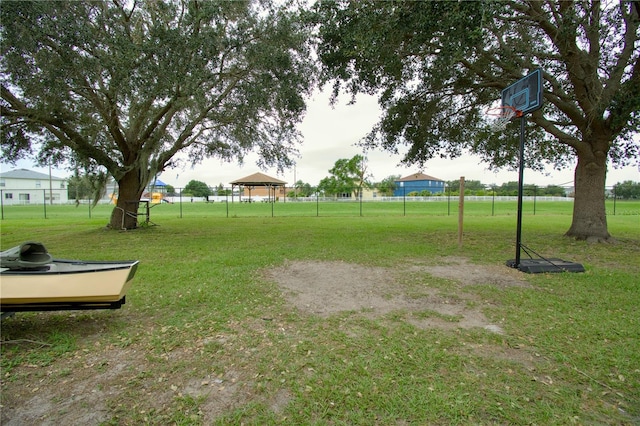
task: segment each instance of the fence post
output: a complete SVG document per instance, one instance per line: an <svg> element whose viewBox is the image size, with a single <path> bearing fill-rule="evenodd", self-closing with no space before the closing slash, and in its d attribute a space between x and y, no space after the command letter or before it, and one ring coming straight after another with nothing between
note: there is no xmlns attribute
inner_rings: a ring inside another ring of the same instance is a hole
<svg viewBox="0 0 640 426"><path fill-rule="evenodd" d="M406 188L403 184L402 189L403 187L403 215L406 216Z"/></svg>
<svg viewBox="0 0 640 426"><path fill-rule="evenodd" d="M44 218L47 219L46 199L46 191L47 190L43 189L43 200L44 214Z"/></svg>
<svg viewBox="0 0 640 426"><path fill-rule="evenodd" d="M462 248L463 232L463 228L464 206L464 195L465 179L463 175L460 179L460 189L459 200L458 235L458 244L459 248Z"/></svg>
<svg viewBox="0 0 640 426"><path fill-rule="evenodd" d="M494 216L495 197L495 186L492 186L492 216Z"/></svg>
<svg viewBox="0 0 640 426"><path fill-rule="evenodd" d="M4 220L4 197L3 190L0 190L0 205L1 219Z"/></svg>

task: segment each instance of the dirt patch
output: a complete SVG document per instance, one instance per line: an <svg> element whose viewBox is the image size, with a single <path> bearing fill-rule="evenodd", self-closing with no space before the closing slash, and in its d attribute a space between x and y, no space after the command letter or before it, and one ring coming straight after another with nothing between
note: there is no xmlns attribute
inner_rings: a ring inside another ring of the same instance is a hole
<svg viewBox="0 0 640 426"><path fill-rule="evenodd" d="M422 328L435 327L447 329L481 327L493 332L502 333L500 325L490 323L482 312L482 306L474 296L463 291L464 286L484 284L500 287L524 287L529 285L505 267L498 268L470 264L465 258L444 258L435 265L413 263L395 268L372 267L342 262L298 261L287 262L281 267L269 270L266 274L281 287L287 300L301 311L324 317L343 312L357 312L365 315L377 317L396 311L403 311L420 315L409 315L408 321ZM456 297L445 297L439 294L438 289L425 284L408 288L401 284L402 275L420 273L455 281L459 288Z"/></svg>
<svg viewBox="0 0 640 426"><path fill-rule="evenodd" d="M252 400L262 401L278 413L287 403L291 395L282 392L262 398L255 395L251 369L242 363L224 362L201 375L197 373L192 374L180 366L199 363L197 353L209 343L232 349L233 339L218 335L193 344L194 348L189 350L190 342L153 360L149 350L136 344L123 348L112 345L96 345L64 355L49 366L27 365L17 367L12 374L20 379L2 385L1 424L8 426L69 424L73 425L126 424L172 424L171 413L178 410L186 418L193 418L194 424L209 424L216 418ZM124 410L127 419L135 412L132 422L119 423L119 413ZM163 368L161 373L155 369L159 363L178 366L174 369ZM99 336L89 335L84 337L84 341L97 340ZM195 409L190 401L201 401Z"/></svg>
<svg viewBox="0 0 640 426"><path fill-rule="evenodd" d="M522 273L514 269L511 269L502 265L477 265L469 263L467 259L459 257L446 257L439 259L436 265L413 265L411 269L417 271L422 271L437 277L454 280L464 286L473 285L491 285L499 288L518 287L530 288L531 287L527 281L522 280Z"/></svg>
<svg viewBox="0 0 640 426"><path fill-rule="evenodd" d="M300 262L288 262L280 268L270 271L269 278L274 279L283 290L286 299L300 310L325 317L339 312L372 310L379 315L397 309L401 302L393 287L395 280L392 273L384 268L367 267L355 264L339 262L298 261Z"/></svg>
<svg viewBox="0 0 640 426"><path fill-rule="evenodd" d="M64 418L75 424L98 424L109 420L109 407L104 403L108 398L123 390L123 386L116 384L124 382L131 370L142 364L143 355L134 351L108 347L108 351L97 354L76 353L59 368L50 367L44 371L35 365L27 366L23 377L24 383L18 394L11 393L3 395L3 407L2 424L7 426L31 424L50 425L58 424ZM15 400L21 401L18 405Z"/></svg>

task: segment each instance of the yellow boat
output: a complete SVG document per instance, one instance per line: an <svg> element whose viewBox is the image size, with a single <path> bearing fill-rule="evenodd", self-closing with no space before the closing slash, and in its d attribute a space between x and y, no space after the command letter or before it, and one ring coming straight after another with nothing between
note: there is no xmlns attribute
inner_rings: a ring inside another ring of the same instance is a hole
<svg viewBox="0 0 640 426"><path fill-rule="evenodd" d="M125 302L125 296L130 287L138 265L139 261L92 261L57 259L52 258L43 245L37 242L28 242L0 253L0 312L7 312L86 309L119 309Z"/></svg>

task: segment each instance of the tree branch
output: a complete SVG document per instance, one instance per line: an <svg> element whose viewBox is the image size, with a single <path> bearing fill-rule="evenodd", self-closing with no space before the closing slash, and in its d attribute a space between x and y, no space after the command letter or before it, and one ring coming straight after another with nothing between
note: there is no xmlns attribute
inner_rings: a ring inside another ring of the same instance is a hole
<svg viewBox="0 0 640 426"><path fill-rule="evenodd" d="M628 14L621 10L625 24L624 43L620 54L611 74L609 76L607 83L604 88L602 98L605 105L609 104L615 95L620 89L621 81L628 63L631 57L636 51L635 45L639 38L638 32L640 21L636 15L634 18L633 13ZM631 75L637 75L640 73L638 60L637 57ZM625 7L621 3L620 8Z"/></svg>
<svg viewBox="0 0 640 426"><path fill-rule="evenodd" d="M33 123L44 128L50 132L71 149L79 153L102 162L111 173L117 169L117 163L104 152L101 151L87 140L71 126L61 119L50 115L44 114L41 111L30 108L16 97L9 89L2 85L1 90L3 99L9 103L13 109L2 107L2 115L9 117L19 117L23 118L28 122Z"/></svg>
<svg viewBox="0 0 640 426"><path fill-rule="evenodd" d="M574 88L576 99L581 108L587 116L593 116L596 109L596 104L600 98L599 81L597 74L597 64L592 64L592 59L581 50L576 43L577 37L577 24L571 20L576 14L569 9L573 9L577 6L572 2L549 3L552 12L558 21L558 25L561 29L557 28L546 18L546 14L537 0L530 0L526 3L530 6L524 12L533 18L547 35L564 59L567 65L568 77ZM554 6L559 7L558 11L554 10Z"/></svg>
<svg viewBox="0 0 640 426"><path fill-rule="evenodd" d="M581 141L577 138L567 133L562 131L557 127L550 121L544 118L542 110L537 110L531 114L532 119L536 125L540 126L547 132L552 135L556 138L561 142L576 149L584 149L586 144Z"/></svg>

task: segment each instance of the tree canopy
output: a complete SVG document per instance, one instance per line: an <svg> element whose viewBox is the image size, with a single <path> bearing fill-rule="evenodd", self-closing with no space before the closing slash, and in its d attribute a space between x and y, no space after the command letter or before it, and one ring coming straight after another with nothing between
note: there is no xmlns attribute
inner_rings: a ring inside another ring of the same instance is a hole
<svg viewBox="0 0 640 426"><path fill-rule="evenodd" d="M465 191L469 190L472 191L485 190L487 186L480 181L476 180L465 180L464 183ZM460 179L456 180L445 181L445 186L449 188L457 188L460 184Z"/></svg>
<svg viewBox="0 0 640 426"><path fill-rule="evenodd" d="M628 180L615 184L613 190L615 196L624 199L640 199L640 182L635 182Z"/></svg>
<svg viewBox="0 0 640 426"><path fill-rule="evenodd" d="M378 190L382 196L393 196L395 190L397 186L396 181L400 179L400 175L390 175L375 185Z"/></svg>
<svg viewBox="0 0 640 426"><path fill-rule="evenodd" d="M542 68L544 80L544 107L527 116L527 141L525 161L528 168L539 169L549 164L562 169L577 160L573 222L567 234L575 237L604 240L609 238L604 207L606 170L609 161L618 166L638 161L639 145L637 134L640 123L639 2L602 3L598 1L577 2L525 0L457 2L390 2L337 0L317 2L314 9L316 22L319 26L318 53L323 65L322 82L334 81L334 97L344 89L353 95L360 93L377 94L385 114L362 143L369 148L382 148L395 153L403 152L405 164L420 164L436 156L457 157L468 151L479 155L492 167L516 167L518 154L518 135L516 123L500 134L489 131L484 110L500 99L500 91L534 69Z"/></svg>
<svg viewBox="0 0 640 426"><path fill-rule="evenodd" d="M312 196L315 191L310 184L305 182L301 180L295 182L293 191L288 191L287 196L291 198L304 197L308 197Z"/></svg>
<svg viewBox="0 0 640 426"><path fill-rule="evenodd" d="M176 153L182 153L193 162L212 156L241 162L245 152L256 150L264 164L284 167L290 164L299 136L295 126L305 110L304 95L309 92L314 74L308 48L308 33L297 12L263 2L241 1L192 1L161 0L128 2L25 1L3 3L1 10L1 74L2 152L5 159L14 161L27 154L36 154L44 162L70 160L90 170L103 169L113 176L119 187L118 207L112 213L111 224L118 227L124 222L126 228L136 224L125 211L138 209L131 201L139 199L149 180L159 172L177 165Z"/></svg>
<svg viewBox="0 0 640 426"><path fill-rule="evenodd" d="M202 197L206 198L210 195L213 195L213 191L211 189L206 183L196 180L191 180L186 185L182 192L197 197Z"/></svg>
<svg viewBox="0 0 640 426"><path fill-rule="evenodd" d="M356 197L361 197L363 189L371 186L367 169L366 158L361 155L356 155L350 159L339 159L329 171L331 175L321 180L318 186L319 190L329 194L337 195L342 194L352 194Z"/></svg>

